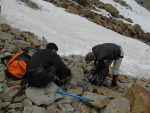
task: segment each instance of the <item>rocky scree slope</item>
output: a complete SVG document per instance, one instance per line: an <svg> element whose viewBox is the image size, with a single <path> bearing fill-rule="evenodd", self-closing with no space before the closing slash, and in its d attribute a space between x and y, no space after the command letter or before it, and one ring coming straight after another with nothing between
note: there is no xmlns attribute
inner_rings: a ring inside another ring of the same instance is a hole
<svg viewBox="0 0 150 113"><path fill-rule="evenodd" d="M83 56L70 55L72 56L62 56L64 62L71 70L74 77L72 81L72 85L68 88L67 92L73 93L77 95L82 95L94 99L94 102L88 102L80 101L70 97L62 95L58 95L57 100L55 96L55 92L59 87L52 83L51 85L44 88L27 88L25 92L21 95L15 96L20 90L20 85L21 81L14 81L7 78L4 72L6 68L1 62L0 65L0 113L131 113L142 113L140 112L149 113L150 111L149 107L150 93L150 79L138 78L134 78L129 76L119 75L119 87L115 89L110 89L111 78L109 75L102 86L94 86L89 83L86 78L87 72L92 66L86 64ZM20 30L16 28L12 28L6 24L0 24L0 45L1 51L0 58L4 55L3 51L8 51L4 54L11 54L18 52L23 46L31 48L29 53L32 55L41 42L37 37L37 36L32 33L24 31L20 31Z"/></svg>

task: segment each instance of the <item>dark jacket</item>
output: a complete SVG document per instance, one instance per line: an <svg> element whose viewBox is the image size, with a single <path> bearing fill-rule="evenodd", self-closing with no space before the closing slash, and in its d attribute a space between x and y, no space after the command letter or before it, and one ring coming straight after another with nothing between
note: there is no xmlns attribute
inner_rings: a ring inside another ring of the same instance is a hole
<svg viewBox="0 0 150 113"><path fill-rule="evenodd" d="M55 53L54 53L47 49L40 49L42 50L37 50L39 51L35 52L31 59L29 64L27 68L27 73L29 73L33 70L41 66L51 66L51 65L55 66L58 71L59 71L62 76L70 76L71 74L71 73L70 69L66 67L66 66L61 59L60 56Z"/></svg>
<svg viewBox="0 0 150 113"><path fill-rule="evenodd" d="M115 60L122 57L121 55L120 57L121 51L121 47L115 44L111 43L104 43L106 44L97 45L92 48L93 53L95 54L96 60L95 59L94 64L97 64L98 65L96 71L93 73L96 74L99 70L100 68L104 68L106 66L104 62L106 60Z"/></svg>

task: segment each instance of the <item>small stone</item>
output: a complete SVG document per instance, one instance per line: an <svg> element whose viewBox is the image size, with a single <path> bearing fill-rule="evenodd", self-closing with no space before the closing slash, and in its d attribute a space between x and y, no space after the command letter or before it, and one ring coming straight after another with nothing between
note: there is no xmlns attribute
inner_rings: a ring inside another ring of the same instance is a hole
<svg viewBox="0 0 150 113"><path fill-rule="evenodd" d="M45 113L45 109L41 107L33 106L33 108L32 113Z"/></svg>
<svg viewBox="0 0 150 113"><path fill-rule="evenodd" d="M9 107L9 109L13 109L22 108L23 107L22 103L13 103L15 104L11 104Z"/></svg>
<svg viewBox="0 0 150 113"><path fill-rule="evenodd" d="M105 106L109 104L109 98L105 96L93 93L89 92L85 92L83 95L83 96L91 99L95 101L91 102L87 102L89 103L95 107L99 108L103 108Z"/></svg>
<svg viewBox="0 0 150 113"><path fill-rule="evenodd" d="M32 102L28 99L27 98L23 100L23 106L32 106Z"/></svg>
<svg viewBox="0 0 150 113"><path fill-rule="evenodd" d="M57 113L56 108L55 106L49 106L45 112L46 113Z"/></svg>
<svg viewBox="0 0 150 113"><path fill-rule="evenodd" d="M21 48L26 48L31 47L31 44L25 41L21 40L13 40L12 43L14 45Z"/></svg>
<svg viewBox="0 0 150 113"><path fill-rule="evenodd" d="M75 66L74 65L71 69L72 73L73 76L74 74L74 79L78 81L81 81L82 80L84 76L84 72L83 68Z"/></svg>
<svg viewBox="0 0 150 113"><path fill-rule="evenodd" d="M6 66L2 64L0 64L0 72L2 72L6 70Z"/></svg>
<svg viewBox="0 0 150 113"><path fill-rule="evenodd" d="M74 109L72 106L73 105L67 104L63 104L65 108L69 111L72 111L73 113Z"/></svg>
<svg viewBox="0 0 150 113"><path fill-rule="evenodd" d="M4 41L9 40L11 40L15 37L13 35L5 32L0 31L0 40Z"/></svg>
<svg viewBox="0 0 150 113"><path fill-rule="evenodd" d="M23 96L17 97L14 99L14 102L19 102L23 100L23 98L24 100L26 96L24 94Z"/></svg>
<svg viewBox="0 0 150 113"><path fill-rule="evenodd" d="M23 113L32 113L32 109L34 109L30 106L24 106Z"/></svg>
<svg viewBox="0 0 150 113"><path fill-rule="evenodd" d="M0 83L0 94L4 91L4 87L2 83Z"/></svg>
<svg viewBox="0 0 150 113"><path fill-rule="evenodd" d="M89 107L85 104L81 102L80 101L79 108L80 113L91 113L91 108Z"/></svg>
<svg viewBox="0 0 150 113"><path fill-rule="evenodd" d="M4 102L2 103L1 101L0 106L0 108L4 108L8 107L11 103L12 102Z"/></svg>
<svg viewBox="0 0 150 113"><path fill-rule="evenodd" d="M1 72L0 73L0 82L3 82L5 79L5 72L3 71Z"/></svg>
<svg viewBox="0 0 150 113"><path fill-rule="evenodd" d="M2 31L7 32L11 30L11 27L9 25L5 24L1 24L0 27Z"/></svg>

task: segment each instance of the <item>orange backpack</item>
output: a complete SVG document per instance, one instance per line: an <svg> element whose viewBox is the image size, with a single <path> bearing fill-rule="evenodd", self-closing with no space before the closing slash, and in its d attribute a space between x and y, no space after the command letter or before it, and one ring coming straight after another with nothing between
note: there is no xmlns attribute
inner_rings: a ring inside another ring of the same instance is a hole
<svg viewBox="0 0 150 113"><path fill-rule="evenodd" d="M12 57L6 65L7 65L7 70L11 75L16 77L19 78L23 78L26 73L26 71L27 63L20 58L18 57L21 56L24 52L25 51L20 51L22 52L19 52Z"/></svg>

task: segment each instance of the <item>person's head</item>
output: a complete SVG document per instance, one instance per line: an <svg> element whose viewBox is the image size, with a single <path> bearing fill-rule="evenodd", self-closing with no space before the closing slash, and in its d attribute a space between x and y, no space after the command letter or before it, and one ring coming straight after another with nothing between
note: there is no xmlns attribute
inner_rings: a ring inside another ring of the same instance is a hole
<svg viewBox="0 0 150 113"><path fill-rule="evenodd" d="M89 52L86 56L85 59L87 63L88 63L95 60L96 59L94 53L93 52Z"/></svg>
<svg viewBox="0 0 150 113"><path fill-rule="evenodd" d="M56 44L54 43L48 43L46 47L46 49L50 50L51 52L55 52L55 54L58 50L58 48Z"/></svg>

